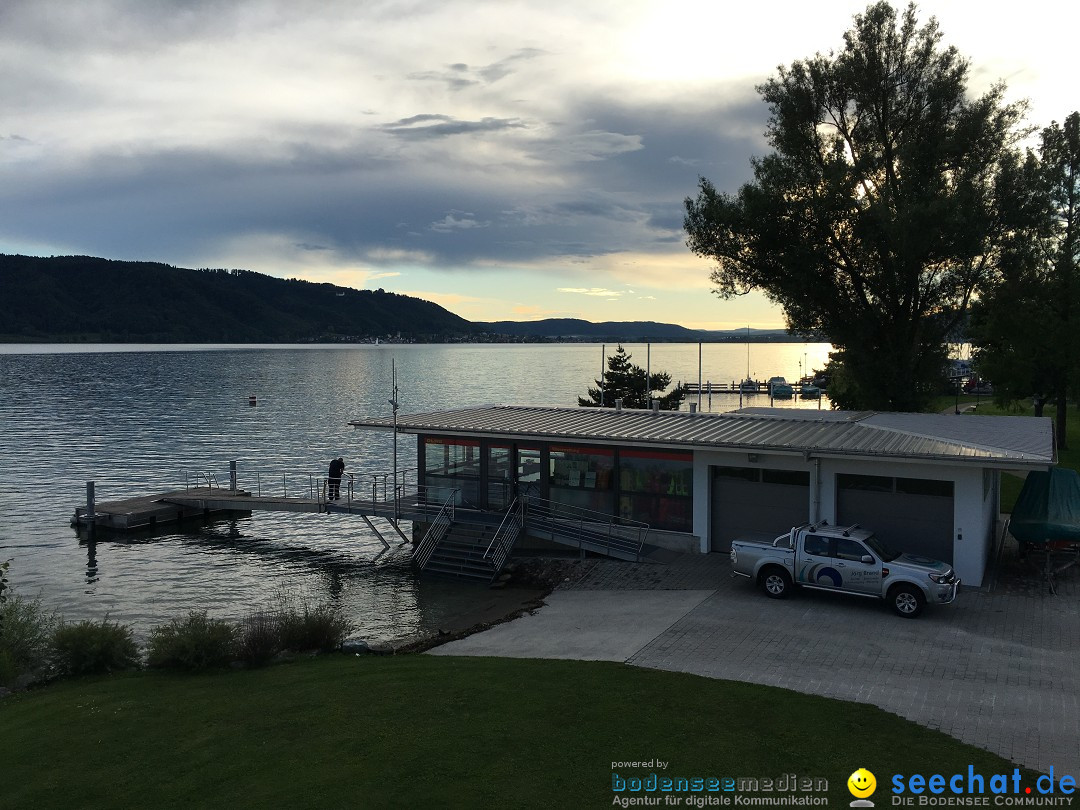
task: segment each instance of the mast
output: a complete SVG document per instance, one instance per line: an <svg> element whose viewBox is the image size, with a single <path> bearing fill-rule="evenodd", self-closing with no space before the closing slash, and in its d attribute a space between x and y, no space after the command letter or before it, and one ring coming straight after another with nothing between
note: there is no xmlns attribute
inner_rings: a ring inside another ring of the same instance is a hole
<svg viewBox="0 0 1080 810"><path fill-rule="evenodd" d="M393 433L393 477L394 499L394 509L395 519L399 518L398 479L398 461L397 444L398 436L397 417L399 404L398 401L398 387L396 381L396 360L392 357L392 396L388 403L392 406L394 424Z"/></svg>

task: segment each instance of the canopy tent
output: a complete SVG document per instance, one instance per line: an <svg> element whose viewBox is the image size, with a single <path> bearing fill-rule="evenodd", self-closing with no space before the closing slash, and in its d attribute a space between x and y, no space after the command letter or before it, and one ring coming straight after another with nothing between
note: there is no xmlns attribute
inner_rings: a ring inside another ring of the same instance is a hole
<svg viewBox="0 0 1080 810"><path fill-rule="evenodd" d="M1029 472L1010 519L1009 531L1022 543L1040 545L1049 543L1080 542L1080 474L1073 470L1055 467L1047 471Z"/></svg>

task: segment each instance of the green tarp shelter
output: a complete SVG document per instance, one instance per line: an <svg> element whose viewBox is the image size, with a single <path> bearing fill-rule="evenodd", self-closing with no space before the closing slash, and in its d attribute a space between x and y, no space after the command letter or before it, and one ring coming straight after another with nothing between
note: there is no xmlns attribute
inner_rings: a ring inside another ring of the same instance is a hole
<svg viewBox="0 0 1080 810"><path fill-rule="evenodd" d="M1019 542L1040 545L1053 541L1080 542L1080 474L1073 470L1055 467L1048 471L1029 472L1011 516L1009 530Z"/></svg>

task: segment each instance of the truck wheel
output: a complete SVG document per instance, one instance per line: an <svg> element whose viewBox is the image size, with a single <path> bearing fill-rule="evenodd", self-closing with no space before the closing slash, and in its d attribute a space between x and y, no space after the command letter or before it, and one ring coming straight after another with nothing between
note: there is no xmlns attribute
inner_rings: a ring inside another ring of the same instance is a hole
<svg viewBox="0 0 1080 810"><path fill-rule="evenodd" d="M892 588L889 592L888 599L889 603L896 614L905 618L915 618L921 613L925 605L925 598L922 592L915 586L904 584L900 584Z"/></svg>
<svg viewBox="0 0 1080 810"><path fill-rule="evenodd" d="M790 575L785 569L775 566L771 566L762 571L759 582L766 595L772 598L782 599L787 597L792 587L792 580Z"/></svg>

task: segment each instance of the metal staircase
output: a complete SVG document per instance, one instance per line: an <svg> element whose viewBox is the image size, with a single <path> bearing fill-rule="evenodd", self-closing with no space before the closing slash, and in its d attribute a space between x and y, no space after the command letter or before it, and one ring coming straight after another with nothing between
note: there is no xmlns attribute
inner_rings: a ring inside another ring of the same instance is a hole
<svg viewBox="0 0 1080 810"><path fill-rule="evenodd" d="M500 524L455 519L459 512L455 507L453 494L432 523L413 555L414 565L426 574L491 583L499 576L521 531L522 511L520 502L516 501L508 508Z"/></svg>

